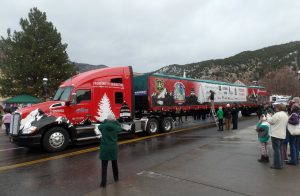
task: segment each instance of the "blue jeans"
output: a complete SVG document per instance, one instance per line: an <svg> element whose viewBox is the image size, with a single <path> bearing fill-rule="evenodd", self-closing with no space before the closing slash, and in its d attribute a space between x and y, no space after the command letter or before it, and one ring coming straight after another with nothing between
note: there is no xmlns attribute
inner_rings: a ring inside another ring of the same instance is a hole
<svg viewBox="0 0 300 196"><path fill-rule="evenodd" d="M295 165L299 163L298 159L299 157L299 148L300 136L296 135L298 136L289 135L290 152L291 156L291 160L290 162Z"/></svg>
<svg viewBox="0 0 300 196"><path fill-rule="evenodd" d="M6 132L7 136L8 135L10 130L10 123L4 123Z"/></svg>
<svg viewBox="0 0 300 196"><path fill-rule="evenodd" d="M273 166L277 167L278 168L283 168L283 164L282 153L281 154L282 150L283 142L284 140L279 138L271 137L273 152L274 150L273 161Z"/></svg>

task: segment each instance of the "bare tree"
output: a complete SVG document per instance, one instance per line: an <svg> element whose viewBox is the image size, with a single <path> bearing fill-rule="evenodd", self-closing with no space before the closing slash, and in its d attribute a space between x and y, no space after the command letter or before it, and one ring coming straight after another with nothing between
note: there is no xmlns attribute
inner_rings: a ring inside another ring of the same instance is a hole
<svg viewBox="0 0 300 196"><path fill-rule="evenodd" d="M261 80L261 84L266 87L267 90L272 94L279 94L295 96L300 96L300 82L295 71L293 71L290 67L286 66L282 68L271 72L270 72L264 76L265 77Z"/></svg>

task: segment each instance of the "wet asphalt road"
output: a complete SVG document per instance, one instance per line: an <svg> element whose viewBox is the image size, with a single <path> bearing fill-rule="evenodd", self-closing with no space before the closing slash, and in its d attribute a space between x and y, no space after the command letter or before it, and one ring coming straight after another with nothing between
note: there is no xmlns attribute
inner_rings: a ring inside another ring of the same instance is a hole
<svg viewBox="0 0 300 196"><path fill-rule="evenodd" d="M100 181L100 162L98 158L99 151L95 150L97 145L89 145L72 147L62 153L50 154L46 153L39 149L32 149L22 148L10 143L5 135L1 133L0 138L0 167L10 165L43 159L49 157L54 157L58 155L62 155L62 157L53 160L49 160L38 163L33 163L26 166L21 165L16 168L0 171L0 195L82 195L90 192L98 188ZM217 132L215 127L213 128L188 130L162 136L150 138L144 140L138 141L133 140L129 143L123 144L119 146L119 161L120 179L133 175L148 168L167 162L195 148L204 147L208 145L212 142L218 140L228 133ZM247 127L255 124L257 118L252 118L239 122L239 128ZM73 156L64 156L67 153L80 151L86 149L95 149L88 152ZM108 183L112 183L111 168L109 164Z"/></svg>

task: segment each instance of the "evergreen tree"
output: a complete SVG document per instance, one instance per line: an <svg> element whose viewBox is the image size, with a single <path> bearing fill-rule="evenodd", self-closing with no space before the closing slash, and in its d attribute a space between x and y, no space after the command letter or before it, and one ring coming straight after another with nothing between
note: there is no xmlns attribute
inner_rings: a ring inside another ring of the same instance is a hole
<svg viewBox="0 0 300 196"><path fill-rule="evenodd" d="M108 97L105 92L100 102L98 104L98 112L97 112L99 116L95 118L98 120L101 122L102 122L106 119L109 114L113 114L111 115L115 116L111 108L110 101Z"/></svg>
<svg viewBox="0 0 300 196"><path fill-rule="evenodd" d="M31 8L27 19L20 18L21 31L14 31L12 36L9 29L8 32L7 38L1 37L1 41L2 41L0 53L2 53L1 63L0 92L1 96L12 96L25 93L39 97L43 97L45 94L42 82L44 77L48 77L48 85L47 83L48 94L53 95L59 84L74 74L75 70L74 66L70 63L66 52L67 44L62 44L61 36L51 22L47 21L46 13L40 11L36 8Z"/></svg>

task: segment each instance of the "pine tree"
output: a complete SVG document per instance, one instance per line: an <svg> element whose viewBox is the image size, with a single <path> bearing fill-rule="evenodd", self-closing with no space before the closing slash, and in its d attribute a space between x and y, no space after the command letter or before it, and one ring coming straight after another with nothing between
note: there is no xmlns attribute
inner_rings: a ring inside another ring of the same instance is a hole
<svg viewBox="0 0 300 196"><path fill-rule="evenodd" d="M1 61L0 94L3 96L12 96L25 93L40 97L43 97L44 91L42 83L42 79L47 76L48 80L48 93L52 96L59 84L74 74L75 72L74 66L70 64L66 50L68 44L62 44L61 36L51 22L47 21L46 13L40 11L36 8L31 9L28 15L28 19L21 18L20 23L22 31L14 31L12 36L9 29L8 32L7 38L1 37L2 40L1 49L2 56Z"/></svg>
<svg viewBox="0 0 300 196"><path fill-rule="evenodd" d="M113 112L112 111L110 104L110 101L108 97L105 92L100 102L98 104L98 111L97 113L99 116L95 118L98 120L101 122L102 122L106 119L109 114L113 114L111 115L115 116Z"/></svg>

